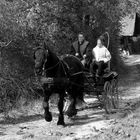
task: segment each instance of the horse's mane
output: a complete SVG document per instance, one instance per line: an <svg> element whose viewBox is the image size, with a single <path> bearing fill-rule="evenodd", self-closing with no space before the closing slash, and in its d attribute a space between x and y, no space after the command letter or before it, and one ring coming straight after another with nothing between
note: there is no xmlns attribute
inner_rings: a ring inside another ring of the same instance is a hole
<svg viewBox="0 0 140 140"><path fill-rule="evenodd" d="M73 61L74 62L80 65L82 69L83 68L84 70L84 67L80 60L80 59L73 55L69 54L66 54L62 55L60 59L65 61L66 59L70 62L72 59Z"/></svg>
<svg viewBox="0 0 140 140"><path fill-rule="evenodd" d="M69 54L65 54L61 56L62 59L66 57L70 57L78 60L79 61L80 61L76 56Z"/></svg>
<svg viewBox="0 0 140 140"><path fill-rule="evenodd" d="M78 60L80 59L75 56L70 54L65 54L61 56L61 59L63 59L67 57L72 58L78 61L82 64L80 60Z"/></svg>
<svg viewBox="0 0 140 140"><path fill-rule="evenodd" d="M50 48L44 40L44 46L43 46L45 50L48 50L49 54L53 56L57 57L57 56Z"/></svg>
<svg viewBox="0 0 140 140"><path fill-rule="evenodd" d="M66 57L67 58L70 60L71 59L75 61L73 62L76 62L80 64L82 68L83 66L83 65L79 59L75 56L70 54L66 54L59 56L56 55L50 48L46 43L45 41L44 44L44 48L46 51L47 49L50 56L51 54L51 57L57 59L61 61L65 61Z"/></svg>

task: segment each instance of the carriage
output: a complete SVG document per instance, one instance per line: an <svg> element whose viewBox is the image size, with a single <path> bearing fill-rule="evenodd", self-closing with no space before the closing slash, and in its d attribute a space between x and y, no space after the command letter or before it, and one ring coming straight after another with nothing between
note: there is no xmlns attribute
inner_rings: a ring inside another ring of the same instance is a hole
<svg viewBox="0 0 140 140"><path fill-rule="evenodd" d="M110 62L108 66L108 67L104 72L103 76L98 77L86 70L86 72L83 65L79 59L75 56L67 54L60 57L58 57L55 53L51 51L49 47L48 47L45 42L43 48L37 48L34 54L35 64L35 73L41 78L39 78L41 83L42 83L43 88L44 96L43 106L45 111L44 113L45 117L45 120L49 122L52 120L52 115L50 111L49 110L49 100L50 96L54 93L58 93L59 97L58 105L59 115L57 124L60 125L65 125L64 118L64 98L68 96L71 100L67 110L66 109L66 114L70 117L75 116L77 113L76 105L77 101L77 99L84 100L83 93L91 94L96 96L107 113L112 113L113 109L117 109L119 104L118 87L118 74L115 72L110 70ZM68 102L65 102L65 107L67 103Z"/></svg>
<svg viewBox="0 0 140 140"><path fill-rule="evenodd" d="M79 85L75 83L72 83L82 88L83 87L84 87L83 89L84 91L83 92L88 95L92 95L96 97L94 98L97 98L100 104L105 110L106 113L109 114L115 110L119 107L119 102L118 85L118 73L110 70L110 64L109 62L108 68L105 69L104 74L102 77L97 77L88 71L87 70L79 73L75 73L74 75L78 75L82 73L83 74L85 79L84 80L84 86ZM47 83L49 87L50 86L54 84L54 83L57 84L61 82L62 83L70 83L72 82L67 78L60 79L56 78L44 78L43 76L42 81L42 83ZM69 100L64 100L66 101L64 110L66 111L68 106L68 105L67 101L70 100L66 97Z"/></svg>
<svg viewBox="0 0 140 140"><path fill-rule="evenodd" d="M103 76L98 78L98 81L96 76L96 82L95 79L91 73L85 73L85 78L86 80L84 86L84 91L85 93L95 95L103 108L105 109L106 113L110 114L113 111L119 107L119 102L118 85L118 76L117 72L113 71L107 71Z"/></svg>

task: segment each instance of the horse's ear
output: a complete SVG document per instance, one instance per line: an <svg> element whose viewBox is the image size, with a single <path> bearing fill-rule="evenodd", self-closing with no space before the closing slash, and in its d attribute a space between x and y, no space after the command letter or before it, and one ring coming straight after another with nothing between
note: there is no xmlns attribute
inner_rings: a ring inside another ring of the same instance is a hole
<svg viewBox="0 0 140 140"><path fill-rule="evenodd" d="M50 53L51 51L49 47L46 42L45 40L44 43L44 49L49 51Z"/></svg>

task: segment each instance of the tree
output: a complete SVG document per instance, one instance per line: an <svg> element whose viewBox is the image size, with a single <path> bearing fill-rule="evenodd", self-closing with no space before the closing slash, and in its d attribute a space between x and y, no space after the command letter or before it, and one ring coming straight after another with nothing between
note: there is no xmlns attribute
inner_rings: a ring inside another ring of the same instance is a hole
<svg viewBox="0 0 140 140"><path fill-rule="evenodd" d="M118 54L118 48L117 48L119 41L118 36L120 27L120 23L119 22L122 15L123 14L122 9L124 7L120 7L120 4L118 0L103 0L105 1L99 0L89 0L91 1L85 0L80 0L76 1L70 0L69 1L65 1L61 2L59 6L61 7L59 11L58 28L58 32L55 34L58 46L57 48L61 46L63 49L61 50L64 50L64 48L69 48L69 47L71 43L76 37L76 36L79 31L83 31L86 34L87 38L91 43L93 48L96 44L97 37L98 37L107 31L110 35L110 46L109 48L111 52L113 58L112 60L112 64L114 64L113 68L116 68L116 62L118 62L117 68L120 63L121 60ZM60 39L61 43L58 43ZM69 43L64 43L67 41ZM63 39L63 44L62 42Z"/></svg>
<svg viewBox="0 0 140 140"><path fill-rule="evenodd" d="M21 82L16 82L17 84L11 85L11 88L14 87L11 93L13 96L13 91L16 91L16 93L23 93L23 89L30 92L30 86L24 86L20 83L27 84L33 74L33 69L34 65L32 55L34 46L42 45L43 40L47 40L48 45L57 52L57 56L65 53L69 53L70 45L76 39L78 31L83 31L91 44L92 49L96 44L97 37L98 37L107 31L110 35L110 44L109 49L112 55L112 67L116 70L120 69L121 61L118 52L119 38L118 40L119 30L121 26L119 22L121 17L127 13L125 12L131 12L127 9L138 10L137 6L140 1L134 0L95 0L13 0L0 0L0 41L9 42L7 41L12 40L12 42L7 48L3 48L2 51L3 68L5 73L0 72L4 75L8 76L10 72L12 76L11 78L17 81L23 81ZM9 81L5 81L6 85L9 85ZM18 85L18 88L14 88Z"/></svg>

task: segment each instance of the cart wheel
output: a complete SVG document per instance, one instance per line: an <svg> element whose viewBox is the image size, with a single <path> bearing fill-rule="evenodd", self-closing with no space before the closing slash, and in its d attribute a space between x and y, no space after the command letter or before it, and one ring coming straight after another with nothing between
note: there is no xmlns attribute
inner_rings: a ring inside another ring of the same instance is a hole
<svg viewBox="0 0 140 140"><path fill-rule="evenodd" d="M118 80L117 79L113 79L111 82L112 90L112 102L114 109L118 109L119 107L119 100L118 87Z"/></svg>
<svg viewBox="0 0 140 140"><path fill-rule="evenodd" d="M106 81L104 85L103 99L104 108L106 112L106 113L110 114L112 111L113 106L112 103L112 90L111 85L109 81Z"/></svg>

